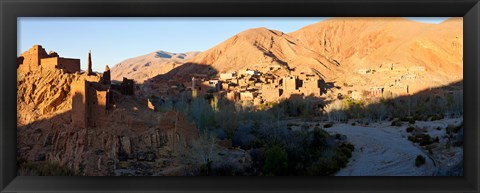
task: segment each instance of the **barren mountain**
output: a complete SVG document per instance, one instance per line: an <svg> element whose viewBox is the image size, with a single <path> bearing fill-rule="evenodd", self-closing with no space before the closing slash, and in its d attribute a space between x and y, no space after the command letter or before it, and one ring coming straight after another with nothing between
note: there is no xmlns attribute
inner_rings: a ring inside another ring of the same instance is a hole
<svg viewBox="0 0 480 193"><path fill-rule="evenodd" d="M310 68L316 69L323 75L327 81L334 81L340 84L344 82L355 81L351 78L358 78L367 84L372 83L374 76L368 77L358 75L358 69L393 69L386 75L398 77L412 72L407 69L418 67L424 68L427 73L426 79L431 78L438 84L459 80L463 78L463 18L451 18L439 24L433 24L417 22L402 18L334 18L310 25L288 34L279 31L262 28L249 29L234 36L189 60L187 64L191 64L174 74L189 74L202 72L208 74L219 73L248 68L257 69L279 65L293 70L294 74Z"/></svg>
<svg viewBox="0 0 480 193"><path fill-rule="evenodd" d="M394 67L404 67L423 66L428 71L437 75L442 75L442 78L457 80L462 77L463 65L463 22L462 18L451 18L439 24L432 24L417 22L402 18L392 18L388 19L382 18L334 18L305 27L290 34L293 37L307 47L318 52L326 57L339 62L343 69L350 71L355 71L360 68L377 68L383 65L388 65L393 64Z"/></svg>
<svg viewBox="0 0 480 193"><path fill-rule="evenodd" d="M197 55L199 52L176 53L172 53L164 51L156 51L151 53L133 58L128 59L121 62L115 65L111 70L113 80L122 80L123 76L132 79L138 82L143 82L144 80L156 75L165 73L176 67L180 64L189 59Z"/></svg>
<svg viewBox="0 0 480 193"><path fill-rule="evenodd" d="M297 40L291 36L282 32L265 28L254 28L242 32L232 37L220 44L198 55L188 62L194 66L209 65L215 69L219 73L248 68L253 69L257 69L272 66L281 66L285 69L297 68L297 72L302 69L313 68L320 70L324 73L331 74L336 71L336 64L326 58L321 54L303 45Z"/></svg>

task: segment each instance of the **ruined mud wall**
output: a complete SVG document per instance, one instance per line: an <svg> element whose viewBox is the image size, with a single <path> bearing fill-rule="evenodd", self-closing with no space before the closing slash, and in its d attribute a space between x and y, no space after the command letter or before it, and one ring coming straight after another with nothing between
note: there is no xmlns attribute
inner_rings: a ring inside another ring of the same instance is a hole
<svg viewBox="0 0 480 193"><path fill-rule="evenodd" d="M56 68L59 69L63 69L65 72L70 73L80 72L80 59L61 58L59 57L52 57L50 58L45 58L41 59L41 65L43 68L52 69Z"/></svg>

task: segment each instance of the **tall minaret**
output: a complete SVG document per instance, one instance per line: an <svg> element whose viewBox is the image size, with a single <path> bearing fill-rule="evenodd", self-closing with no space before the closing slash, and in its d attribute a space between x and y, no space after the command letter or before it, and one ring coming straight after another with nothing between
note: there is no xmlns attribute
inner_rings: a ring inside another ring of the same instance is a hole
<svg viewBox="0 0 480 193"><path fill-rule="evenodd" d="M88 55L88 60L87 69L86 71L87 75L91 75L92 73L92 65L91 54L91 50L89 50Z"/></svg>

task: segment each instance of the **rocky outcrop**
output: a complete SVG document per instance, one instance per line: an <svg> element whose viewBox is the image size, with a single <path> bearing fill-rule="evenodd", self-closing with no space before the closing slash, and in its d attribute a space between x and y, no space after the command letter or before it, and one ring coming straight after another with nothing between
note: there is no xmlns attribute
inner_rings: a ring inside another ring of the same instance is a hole
<svg viewBox="0 0 480 193"><path fill-rule="evenodd" d="M21 72L18 73L17 88L17 124L27 124L43 117L48 117L55 113L59 113L67 111L71 108L70 85L74 79L78 78L80 74L69 74L57 69L42 69L42 68L36 71L23 73Z"/></svg>

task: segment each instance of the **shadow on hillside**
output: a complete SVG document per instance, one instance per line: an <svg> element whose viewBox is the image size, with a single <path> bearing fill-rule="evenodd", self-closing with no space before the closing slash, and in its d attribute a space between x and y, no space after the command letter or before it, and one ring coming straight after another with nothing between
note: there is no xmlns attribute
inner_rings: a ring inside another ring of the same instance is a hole
<svg viewBox="0 0 480 193"><path fill-rule="evenodd" d="M148 82L152 80L156 80L154 81L161 80L165 81L172 80L180 80L187 79L192 80L190 79L194 76L199 77L212 77L217 75L218 71L209 65L207 64L190 63L186 63L176 67L168 72L164 74L160 74L146 80L145 82Z"/></svg>
<svg viewBox="0 0 480 193"><path fill-rule="evenodd" d="M426 89L410 95L395 96L391 96L388 98L379 98L371 100L368 104L360 101L346 99L343 103L331 101L331 104L325 104L326 106L324 110L329 112L328 120L333 121L345 121L353 118L360 119L364 118L370 121L380 121L388 119L413 117L419 120L427 120L433 116L450 117L459 117L463 116L463 80L446 85L427 89Z"/></svg>

